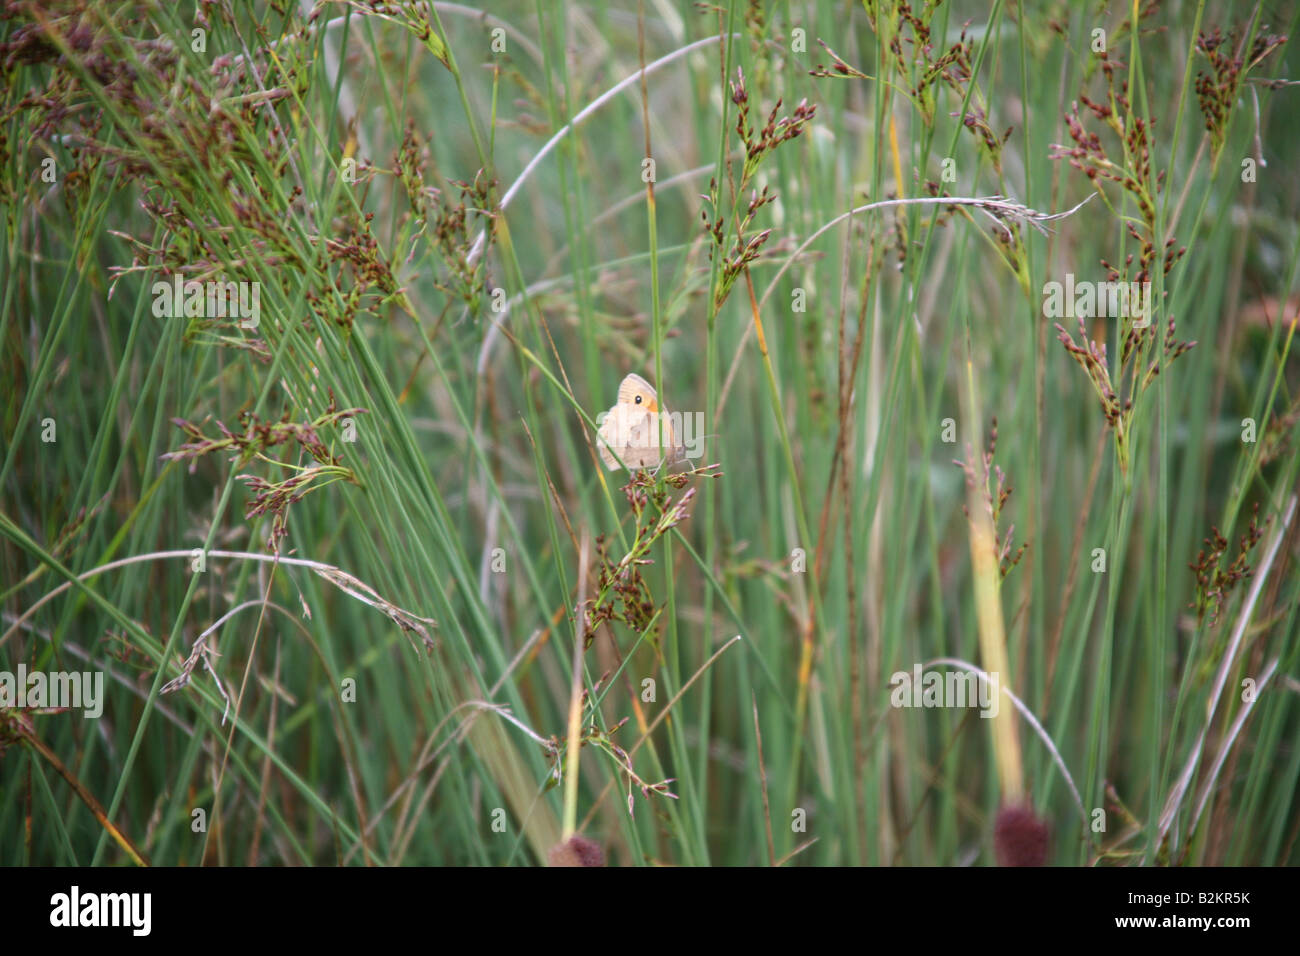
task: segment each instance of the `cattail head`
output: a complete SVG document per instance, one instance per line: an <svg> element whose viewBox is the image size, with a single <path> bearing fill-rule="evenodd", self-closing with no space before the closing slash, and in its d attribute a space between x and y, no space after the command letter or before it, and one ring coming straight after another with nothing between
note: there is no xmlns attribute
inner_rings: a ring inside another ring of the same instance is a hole
<svg viewBox="0 0 1300 956"><path fill-rule="evenodd" d="M1041 820L1028 805L1020 806L1004 806L999 812L996 819L994 838L996 857L999 865L1006 867L1030 867L1043 866L1047 859L1049 836L1049 829L1045 821Z"/></svg>
<svg viewBox="0 0 1300 956"><path fill-rule="evenodd" d="M574 834L567 840L551 848L548 852L549 865L561 867L603 867L605 864L604 851L597 842L579 834Z"/></svg>

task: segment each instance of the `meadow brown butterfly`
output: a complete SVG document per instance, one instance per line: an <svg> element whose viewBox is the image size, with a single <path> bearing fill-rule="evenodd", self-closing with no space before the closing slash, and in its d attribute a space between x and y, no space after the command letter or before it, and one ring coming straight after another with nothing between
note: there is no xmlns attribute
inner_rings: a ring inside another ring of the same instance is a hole
<svg viewBox="0 0 1300 956"><path fill-rule="evenodd" d="M674 461L682 459L684 450L679 446L667 410L661 412L656 391L639 375L630 372L621 382L616 403L607 413L599 429L597 447L608 470L620 468L619 460L629 469L658 467L663 460ZM660 443L660 424L662 419L662 449Z"/></svg>

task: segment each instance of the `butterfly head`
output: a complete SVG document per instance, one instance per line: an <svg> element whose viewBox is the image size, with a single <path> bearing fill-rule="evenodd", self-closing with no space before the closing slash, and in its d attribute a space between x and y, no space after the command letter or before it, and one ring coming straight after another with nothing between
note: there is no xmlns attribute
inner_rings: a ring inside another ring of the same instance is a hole
<svg viewBox="0 0 1300 956"><path fill-rule="evenodd" d="M638 412L647 411L654 415L659 412L657 393L653 387L637 374L633 373L626 376L620 385L618 397L618 404L629 406L631 410Z"/></svg>

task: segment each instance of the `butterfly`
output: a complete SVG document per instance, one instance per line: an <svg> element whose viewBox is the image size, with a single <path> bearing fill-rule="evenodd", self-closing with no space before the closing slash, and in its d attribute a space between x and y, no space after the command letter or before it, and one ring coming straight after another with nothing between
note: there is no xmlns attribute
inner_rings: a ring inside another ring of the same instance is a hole
<svg viewBox="0 0 1300 956"><path fill-rule="evenodd" d="M684 449L678 444L668 412L660 410L656 390L637 374L631 372L621 382L616 403L607 413L599 428L597 446L607 469L615 470L620 467L619 461L629 469L658 467L663 461L678 461L684 456ZM662 420L662 448L660 442L660 424Z"/></svg>

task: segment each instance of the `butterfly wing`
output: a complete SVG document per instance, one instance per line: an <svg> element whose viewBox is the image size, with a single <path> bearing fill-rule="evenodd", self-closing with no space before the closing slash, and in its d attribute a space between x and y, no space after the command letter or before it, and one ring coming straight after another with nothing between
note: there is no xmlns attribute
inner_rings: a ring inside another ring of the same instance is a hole
<svg viewBox="0 0 1300 956"><path fill-rule="evenodd" d="M656 418L650 411L630 410L626 412L626 446L622 455L625 463L634 468L654 467L659 461Z"/></svg>
<svg viewBox="0 0 1300 956"><path fill-rule="evenodd" d="M611 451L611 447L618 447L618 430L619 406L616 405L608 411L598 430L597 448L603 461L608 470L616 470L621 466Z"/></svg>

